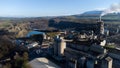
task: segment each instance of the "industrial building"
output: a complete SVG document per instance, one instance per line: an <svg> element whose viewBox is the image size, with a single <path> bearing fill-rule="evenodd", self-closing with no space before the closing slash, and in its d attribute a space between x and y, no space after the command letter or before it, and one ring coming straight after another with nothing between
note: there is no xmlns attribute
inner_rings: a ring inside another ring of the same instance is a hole
<svg viewBox="0 0 120 68"><path fill-rule="evenodd" d="M29 62L28 64L30 64L32 68L60 68L60 67L48 59L46 58L42 57L40 58L36 58Z"/></svg>
<svg viewBox="0 0 120 68"><path fill-rule="evenodd" d="M80 33L82 32L75 34L70 34L72 35L68 34L69 35L71 36L63 37L59 36L61 35L56 36L54 40L54 47L53 45L54 50L53 53L54 51L54 56L59 58L59 57L61 58L65 58L62 60L65 60L66 64L65 63L66 68L112 68L113 60L108 54L108 52L106 48L103 47L106 45L106 41L104 37L104 23L101 21L99 21L98 20L96 28L98 30L96 31L92 30L87 32L90 34L84 33L86 32Z"/></svg>
<svg viewBox="0 0 120 68"><path fill-rule="evenodd" d="M107 48L106 47L107 42L105 37L109 34L104 32L107 32L105 31L104 30L104 22L102 21L98 21L97 23L89 24L82 24L84 25L78 24L82 26L77 29L78 30L73 31L57 32L55 31L57 35L55 37L51 37L51 39L48 39L49 36L44 33L45 32L47 33L48 32L50 33L52 31L46 31L41 32L38 30L33 31L29 32L26 38L18 38L24 40L24 39L28 41L32 39L33 42L33 40L38 43L31 42L33 43L29 44L28 48L31 48L37 45L45 45L46 49L47 50L43 53L46 53L48 57L52 57L53 60L57 60L59 64L59 62L64 62L60 64L64 65L61 67L64 68L119 68L120 64L120 53L116 53L120 51L116 51L116 49L110 49L110 50Z"/></svg>

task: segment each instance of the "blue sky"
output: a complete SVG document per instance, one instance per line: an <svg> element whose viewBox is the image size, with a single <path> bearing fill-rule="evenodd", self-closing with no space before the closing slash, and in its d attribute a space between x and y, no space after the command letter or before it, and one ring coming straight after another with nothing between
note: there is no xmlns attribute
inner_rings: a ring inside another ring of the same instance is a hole
<svg viewBox="0 0 120 68"><path fill-rule="evenodd" d="M0 0L0 16L9 17L32 17L47 16L54 16L69 15L78 14L82 13L86 11L89 11L94 10L107 8L112 4L116 3L120 3L120 0Z"/></svg>

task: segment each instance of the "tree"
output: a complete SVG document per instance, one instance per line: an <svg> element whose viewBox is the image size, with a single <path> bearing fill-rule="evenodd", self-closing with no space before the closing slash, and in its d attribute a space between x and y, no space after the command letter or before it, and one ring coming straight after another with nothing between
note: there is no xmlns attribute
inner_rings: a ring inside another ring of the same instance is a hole
<svg viewBox="0 0 120 68"><path fill-rule="evenodd" d="M31 68L31 67L28 63L28 53L26 52L24 52L23 57L23 68Z"/></svg>
<svg viewBox="0 0 120 68"><path fill-rule="evenodd" d="M28 53L26 52L23 53L23 58L24 62L28 62Z"/></svg>

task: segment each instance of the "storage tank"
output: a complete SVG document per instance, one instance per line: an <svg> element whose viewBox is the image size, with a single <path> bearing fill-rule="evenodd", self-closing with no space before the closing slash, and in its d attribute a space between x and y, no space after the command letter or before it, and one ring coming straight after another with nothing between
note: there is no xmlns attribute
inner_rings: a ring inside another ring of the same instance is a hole
<svg viewBox="0 0 120 68"><path fill-rule="evenodd" d="M58 46L59 40L59 36L57 35L54 39L54 55L57 56L58 54Z"/></svg>
<svg viewBox="0 0 120 68"><path fill-rule="evenodd" d="M64 56L64 50L66 47L66 42L65 42L63 37L60 37L60 39L58 47L58 55L60 56Z"/></svg>
<svg viewBox="0 0 120 68"><path fill-rule="evenodd" d="M54 49L54 55L59 56L64 56L64 50L66 47L66 41L65 43L64 37L62 37L56 36L54 40L55 40Z"/></svg>

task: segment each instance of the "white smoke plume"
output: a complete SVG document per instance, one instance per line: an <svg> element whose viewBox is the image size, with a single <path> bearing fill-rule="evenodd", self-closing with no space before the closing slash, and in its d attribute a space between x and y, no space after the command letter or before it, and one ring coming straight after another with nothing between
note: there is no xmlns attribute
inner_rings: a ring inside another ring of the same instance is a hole
<svg viewBox="0 0 120 68"><path fill-rule="evenodd" d="M112 4L109 8L104 10L101 14L101 16L103 16L109 13L116 13L120 12L120 3L115 3L117 4Z"/></svg>

